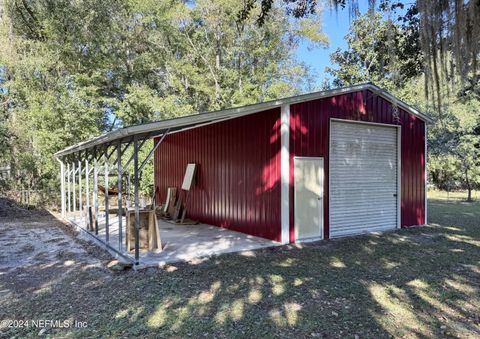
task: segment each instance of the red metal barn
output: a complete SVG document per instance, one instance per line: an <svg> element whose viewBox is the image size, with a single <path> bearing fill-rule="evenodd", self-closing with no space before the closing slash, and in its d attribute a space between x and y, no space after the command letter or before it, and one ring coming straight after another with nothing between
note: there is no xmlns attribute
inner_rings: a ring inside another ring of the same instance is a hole
<svg viewBox="0 0 480 339"><path fill-rule="evenodd" d="M181 186L187 163L199 164L195 186L191 192L188 217L210 224L285 243L331 238L426 224L425 166L426 162L426 124L429 118L372 84L365 84L336 90L315 93L217 112L207 113L211 118L206 122L184 127L168 134L155 153L155 184L157 191L157 201L165 201L168 186Z"/></svg>

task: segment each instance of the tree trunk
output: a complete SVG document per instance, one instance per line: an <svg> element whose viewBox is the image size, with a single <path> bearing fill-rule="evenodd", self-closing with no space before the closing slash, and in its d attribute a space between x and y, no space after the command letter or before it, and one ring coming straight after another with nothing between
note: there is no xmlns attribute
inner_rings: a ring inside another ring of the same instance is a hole
<svg viewBox="0 0 480 339"><path fill-rule="evenodd" d="M472 189L471 184L469 178L468 169L466 166L465 171L465 179L468 192L467 198L467 202L472 202Z"/></svg>

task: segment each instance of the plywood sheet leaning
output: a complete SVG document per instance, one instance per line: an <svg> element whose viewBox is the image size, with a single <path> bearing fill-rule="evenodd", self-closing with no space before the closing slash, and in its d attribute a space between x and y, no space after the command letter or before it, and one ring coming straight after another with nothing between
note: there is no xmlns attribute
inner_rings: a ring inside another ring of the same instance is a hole
<svg viewBox="0 0 480 339"><path fill-rule="evenodd" d="M184 178L182 185L182 190L189 191L191 188L194 182L195 174L196 174L197 166L195 163L188 163L187 166Z"/></svg>
<svg viewBox="0 0 480 339"><path fill-rule="evenodd" d="M179 197L175 207L174 213L173 213L172 217L174 221L181 224L185 223L185 218L190 195L190 191L194 183L195 177L197 170L197 164L193 163L189 163L187 166ZM191 224L192 222L191 220L186 223Z"/></svg>

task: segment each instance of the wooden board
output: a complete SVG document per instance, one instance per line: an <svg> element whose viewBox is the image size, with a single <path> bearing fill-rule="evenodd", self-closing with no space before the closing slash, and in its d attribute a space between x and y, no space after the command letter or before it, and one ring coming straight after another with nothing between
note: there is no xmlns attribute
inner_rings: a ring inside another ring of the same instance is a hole
<svg viewBox="0 0 480 339"><path fill-rule="evenodd" d="M187 191L191 189L194 179L197 165L194 163L188 163L187 166L184 178L182 185L182 189Z"/></svg>
<svg viewBox="0 0 480 339"><path fill-rule="evenodd" d="M175 206L177 194L177 188L175 187L168 187L167 192L167 196L165 204L163 209L163 213L166 214L172 215L175 209Z"/></svg>
<svg viewBox="0 0 480 339"><path fill-rule="evenodd" d="M144 250L153 251L162 249L160 234L156 215L154 210L141 210L139 214L140 218L139 241L139 246L140 250ZM134 250L135 244L135 210L128 210L126 214L127 215L126 234L126 246L128 252Z"/></svg>
<svg viewBox="0 0 480 339"><path fill-rule="evenodd" d="M181 191L177 201L174 207L173 212L170 216L171 216L172 220L176 221L177 220L180 218L181 213L183 209L183 191Z"/></svg>
<svg viewBox="0 0 480 339"><path fill-rule="evenodd" d="M95 214L92 207L85 207L86 225L87 230L93 232L95 231L95 226L96 222L95 218Z"/></svg>

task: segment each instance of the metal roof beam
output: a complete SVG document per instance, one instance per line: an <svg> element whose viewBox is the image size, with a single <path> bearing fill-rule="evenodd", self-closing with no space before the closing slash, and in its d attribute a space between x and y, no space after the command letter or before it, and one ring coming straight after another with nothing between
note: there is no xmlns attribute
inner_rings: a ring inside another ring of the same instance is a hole
<svg viewBox="0 0 480 339"><path fill-rule="evenodd" d="M108 152L107 159L111 159L110 158L116 150L116 148L115 146L109 154ZM110 145L109 146L108 145L106 149L107 151L108 147L112 146Z"/></svg>
<svg viewBox="0 0 480 339"><path fill-rule="evenodd" d="M169 128L163 135L160 140L156 142L156 143L145 159L141 164L139 170L140 174L146 164L151 158L158 147L163 141L169 132Z"/></svg>
<svg viewBox="0 0 480 339"><path fill-rule="evenodd" d="M124 172L128 168L130 164L134 159L136 155L136 150L140 150L148 139L143 139L139 146L138 144L134 150L134 153L123 167Z"/></svg>
<svg viewBox="0 0 480 339"><path fill-rule="evenodd" d="M129 142L128 142L120 152L121 153L117 154L117 158L114 162L114 166L117 165L118 161L120 161L121 158L124 154L127 149L131 144L133 140ZM118 147L120 147L119 145Z"/></svg>

